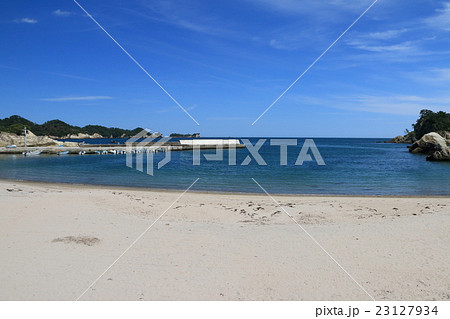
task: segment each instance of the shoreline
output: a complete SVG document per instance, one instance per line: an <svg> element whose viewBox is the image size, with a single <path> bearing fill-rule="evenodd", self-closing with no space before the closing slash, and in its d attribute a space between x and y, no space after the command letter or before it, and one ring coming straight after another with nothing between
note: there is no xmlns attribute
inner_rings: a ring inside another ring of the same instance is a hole
<svg viewBox="0 0 450 319"><path fill-rule="evenodd" d="M49 187L53 186L66 188L93 189L134 191L151 192L179 193L184 191L185 188L174 189L156 188L150 188L135 186L136 187L128 186L111 185L103 184L90 184L68 183L24 180L19 180L0 178L0 182L20 183L37 186ZM307 198L312 197L325 197L360 198L450 198L450 195L383 195L349 194L307 194L285 193L270 193L270 195L280 197L303 197ZM246 196L244 195L267 197L266 193L238 192L195 190L190 189L189 192L194 194L217 195L233 195Z"/></svg>

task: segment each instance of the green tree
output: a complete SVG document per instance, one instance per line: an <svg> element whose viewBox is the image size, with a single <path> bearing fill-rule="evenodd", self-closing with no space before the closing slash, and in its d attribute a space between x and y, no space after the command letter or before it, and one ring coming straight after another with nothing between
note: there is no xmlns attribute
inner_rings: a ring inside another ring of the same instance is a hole
<svg viewBox="0 0 450 319"><path fill-rule="evenodd" d="M435 112L430 110L424 109L420 111L420 117L413 126L416 139L420 139L424 135L431 132L450 131L450 114L443 111Z"/></svg>

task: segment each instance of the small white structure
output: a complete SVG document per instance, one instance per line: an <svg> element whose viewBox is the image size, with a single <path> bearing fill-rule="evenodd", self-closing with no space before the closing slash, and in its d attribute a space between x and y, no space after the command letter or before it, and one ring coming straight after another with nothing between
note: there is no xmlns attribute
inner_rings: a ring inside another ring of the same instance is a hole
<svg viewBox="0 0 450 319"><path fill-rule="evenodd" d="M181 140L179 141L181 145L195 146L212 145L239 145L241 144L239 140L240 139L194 139L190 140Z"/></svg>

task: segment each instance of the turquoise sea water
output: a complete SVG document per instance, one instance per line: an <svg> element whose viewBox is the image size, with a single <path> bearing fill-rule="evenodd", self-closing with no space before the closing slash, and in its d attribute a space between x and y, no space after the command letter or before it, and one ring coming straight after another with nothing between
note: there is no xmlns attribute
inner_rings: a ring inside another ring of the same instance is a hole
<svg viewBox="0 0 450 319"><path fill-rule="evenodd" d="M409 153L405 145L395 144L375 143L384 139L332 138L314 138L315 142L326 164L320 167L316 162L306 162L301 166L294 165L305 139L299 137L297 146L289 146L287 166L280 166L280 146L270 146L268 140L261 148L259 152L268 165L260 167L253 159L247 167L240 165L249 153L248 149L238 149L236 156L237 166L228 166L228 151L224 151L224 161L206 161L202 154L214 154L212 150L202 151L201 165L197 166L192 165L194 154L190 151L172 152L170 163L158 170L155 165L154 175L150 176L125 165L125 155L75 155L57 156L43 155L34 157L12 156L0 156L0 178L22 180L140 187L170 189L185 189L197 178L201 178L192 189L207 191L238 192L262 192L252 179L256 180L270 193L293 194L340 194L363 195L450 195L450 163L427 162L424 156ZM164 153L155 153L155 164L164 157ZM110 139L93 141L104 143ZM257 139L251 138L254 145Z"/></svg>

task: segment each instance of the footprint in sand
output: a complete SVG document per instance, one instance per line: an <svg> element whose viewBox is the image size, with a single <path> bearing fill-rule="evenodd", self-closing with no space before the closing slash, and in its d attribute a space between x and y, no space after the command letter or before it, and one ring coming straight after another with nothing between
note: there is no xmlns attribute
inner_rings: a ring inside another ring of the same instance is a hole
<svg viewBox="0 0 450 319"><path fill-rule="evenodd" d="M9 192L18 192L22 191L22 189L5 189Z"/></svg>

